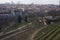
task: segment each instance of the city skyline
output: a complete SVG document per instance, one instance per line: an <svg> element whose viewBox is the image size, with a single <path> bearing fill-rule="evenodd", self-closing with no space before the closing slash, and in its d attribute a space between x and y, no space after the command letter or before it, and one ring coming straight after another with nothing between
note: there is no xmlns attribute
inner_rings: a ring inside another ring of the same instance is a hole
<svg viewBox="0 0 60 40"><path fill-rule="evenodd" d="M59 5L59 0L0 0L0 4L5 3L13 3L11 2L15 3L19 3L18 2L22 4L32 4L30 3L37 4L52 4Z"/></svg>

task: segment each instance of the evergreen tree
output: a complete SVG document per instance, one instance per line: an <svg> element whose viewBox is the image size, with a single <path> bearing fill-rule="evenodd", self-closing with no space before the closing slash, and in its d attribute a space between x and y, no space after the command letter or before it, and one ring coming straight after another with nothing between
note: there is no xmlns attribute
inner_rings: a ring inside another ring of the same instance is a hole
<svg viewBox="0 0 60 40"><path fill-rule="evenodd" d="M18 22L21 23L21 16L18 16Z"/></svg>
<svg viewBox="0 0 60 40"><path fill-rule="evenodd" d="M25 22L29 21L27 20L27 16L25 16Z"/></svg>

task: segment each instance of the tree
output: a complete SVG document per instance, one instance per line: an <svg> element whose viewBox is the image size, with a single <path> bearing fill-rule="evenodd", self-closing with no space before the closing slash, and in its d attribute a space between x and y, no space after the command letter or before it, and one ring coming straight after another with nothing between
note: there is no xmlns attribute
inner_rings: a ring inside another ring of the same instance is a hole
<svg viewBox="0 0 60 40"><path fill-rule="evenodd" d="M27 16L25 16L25 22L29 21L27 20Z"/></svg>
<svg viewBox="0 0 60 40"><path fill-rule="evenodd" d="M18 22L21 23L21 16L18 16Z"/></svg>

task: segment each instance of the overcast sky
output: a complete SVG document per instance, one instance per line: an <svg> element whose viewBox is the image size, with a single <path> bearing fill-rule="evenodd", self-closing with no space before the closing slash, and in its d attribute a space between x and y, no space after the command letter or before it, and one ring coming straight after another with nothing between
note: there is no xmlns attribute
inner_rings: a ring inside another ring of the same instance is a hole
<svg viewBox="0 0 60 40"><path fill-rule="evenodd" d="M14 3L18 3L16 2L20 1L20 3L25 4L32 4L30 3L39 4L59 4L59 0L0 0L0 3L10 2L13 1Z"/></svg>

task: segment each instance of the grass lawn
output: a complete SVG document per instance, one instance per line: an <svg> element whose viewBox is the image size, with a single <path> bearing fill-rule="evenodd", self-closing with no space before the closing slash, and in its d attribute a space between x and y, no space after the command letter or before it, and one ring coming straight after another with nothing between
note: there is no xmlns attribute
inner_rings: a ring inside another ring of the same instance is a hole
<svg viewBox="0 0 60 40"><path fill-rule="evenodd" d="M14 30L27 24L31 22L20 22L22 23L18 23L12 26L6 30L4 31L7 32Z"/></svg>

